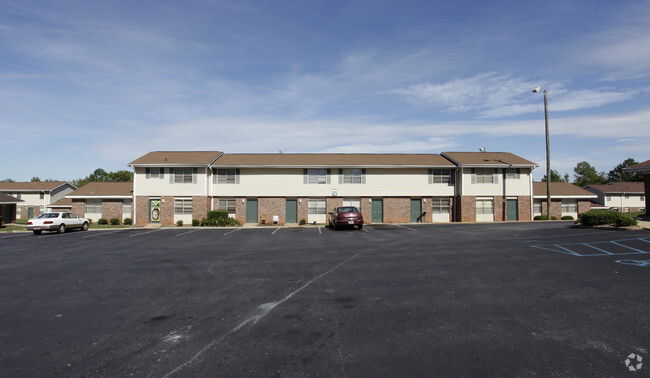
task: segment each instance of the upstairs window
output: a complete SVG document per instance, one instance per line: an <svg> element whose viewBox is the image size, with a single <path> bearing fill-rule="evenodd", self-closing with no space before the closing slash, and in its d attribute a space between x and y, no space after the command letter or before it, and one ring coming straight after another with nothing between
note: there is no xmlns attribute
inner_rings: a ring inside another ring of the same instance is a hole
<svg viewBox="0 0 650 378"><path fill-rule="evenodd" d="M164 168L154 167L150 167L152 168L147 168L145 169L145 173L146 179L163 179L164 177Z"/></svg>
<svg viewBox="0 0 650 378"><path fill-rule="evenodd" d="M498 183L498 176L499 170L495 168L496 169L488 168L472 168L472 183L485 183L494 184Z"/></svg>
<svg viewBox="0 0 650 378"><path fill-rule="evenodd" d="M240 169L213 169L213 184L239 184L239 179Z"/></svg>
<svg viewBox="0 0 650 378"><path fill-rule="evenodd" d="M506 178L509 179L520 179L520 169L518 168L508 168L510 169L506 169Z"/></svg>
<svg viewBox="0 0 650 378"><path fill-rule="evenodd" d="M330 169L315 169L304 169L304 184L330 184Z"/></svg>
<svg viewBox="0 0 650 378"><path fill-rule="evenodd" d="M39 199L44 199L44 194L42 191L39 195Z"/></svg>
<svg viewBox="0 0 650 378"><path fill-rule="evenodd" d="M446 169L429 169L429 183L432 184L439 183L454 184L455 180L455 174L454 170Z"/></svg>
<svg viewBox="0 0 650 378"><path fill-rule="evenodd" d="M365 184L365 169L339 169L339 182L342 184Z"/></svg>
<svg viewBox="0 0 650 378"><path fill-rule="evenodd" d="M170 168L170 183L196 183L197 168Z"/></svg>

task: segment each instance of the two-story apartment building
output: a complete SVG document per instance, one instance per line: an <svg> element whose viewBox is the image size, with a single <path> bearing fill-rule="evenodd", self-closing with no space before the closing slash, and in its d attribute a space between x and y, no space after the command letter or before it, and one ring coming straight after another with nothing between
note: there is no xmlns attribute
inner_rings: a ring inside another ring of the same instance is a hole
<svg viewBox="0 0 650 378"><path fill-rule="evenodd" d="M17 207L16 212L16 217L20 219L26 219L34 217L44 212L49 205L63 198L77 188L70 183L61 181L45 181L43 182L20 182L0 183L0 192L22 200Z"/></svg>
<svg viewBox="0 0 650 378"><path fill-rule="evenodd" d="M133 186L133 182L90 182L71 193L64 198L50 205L51 211L71 211L79 216L91 219L94 222L102 218L109 220L114 218L119 219L121 223L127 218L132 218Z"/></svg>
<svg viewBox="0 0 650 378"><path fill-rule="evenodd" d="M532 170L536 164L509 153L480 153L407 154L227 154L217 151L155 151L142 156L129 164L134 170L134 217L136 224L158 223L169 226L181 219L186 224L206 216L209 210L225 210L242 223L276 222L280 224L296 223L303 219L309 223L326 223L326 213L338 206L353 205L360 208L367 223L386 223L524 220L532 220Z"/></svg>
<svg viewBox="0 0 650 378"><path fill-rule="evenodd" d="M583 188L597 195L595 202L605 207L615 209L621 212L633 212L645 210L645 191L643 182L613 182L608 184L598 185L588 185Z"/></svg>

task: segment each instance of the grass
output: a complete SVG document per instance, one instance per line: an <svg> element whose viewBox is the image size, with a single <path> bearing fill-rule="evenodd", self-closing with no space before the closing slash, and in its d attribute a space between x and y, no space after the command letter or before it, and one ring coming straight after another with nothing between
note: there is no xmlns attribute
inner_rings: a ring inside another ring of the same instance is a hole
<svg viewBox="0 0 650 378"><path fill-rule="evenodd" d="M9 233L17 231L26 231L26 230L25 226L19 225L5 225L4 227L0 228L0 232L5 232Z"/></svg>

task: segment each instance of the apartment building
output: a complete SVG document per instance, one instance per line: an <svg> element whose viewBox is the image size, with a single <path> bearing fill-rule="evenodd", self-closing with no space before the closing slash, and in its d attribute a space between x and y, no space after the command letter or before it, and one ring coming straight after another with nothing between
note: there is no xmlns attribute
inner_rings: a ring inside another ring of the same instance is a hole
<svg viewBox="0 0 650 378"><path fill-rule="evenodd" d="M578 219L578 215L591 209L593 200L598 197L594 194L571 183L559 182L551 182L551 216L560 219L565 216L570 216L574 219ZM533 182L533 189L534 199L533 212L534 216L546 215L547 209L547 187L546 182Z"/></svg>
<svg viewBox="0 0 650 378"><path fill-rule="evenodd" d="M133 182L91 182L74 191L65 197L49 206L50 211L71 211L81 217L89 218L94 222L101 218L109 220L113 218L119 219L121 223L127 218L132 218L133 188Z"/></svg>
<svg viewBox="0 0 650 378"><path fill-rule="evenodd" d="M630 212L645 211L645 190L643 182L613 182L608 184L598 185L588 185L583 188L597 196L595 202L602 206L614 209L621 212Z"/></svg>
<svg viewBox="0 0 650 378"><path fill-rule="evenodd" d="M26 219L35 217L46 211L46 208L53 203L63 198L77 188L70 183L61 181L46 181L42 182L20 182L0 183L0 192L14 197L21 200L16 209L16 218L22 219Z"/></svg>
<svg viewBox="0 0 650 378"><path fill-rule="evenodd" d="M154 151L139 158L128 164L135 170L133 188L135 224L140 225L152 223L171 225L181 220L186 224L206 216L209 210L224 210L242 223L297 223L303 219L308 223L325 223L327 213L337 206L352 205L360 208L367 224L386 223L526 220L532 219L532 170L538 165L510 153L471 152L451 152L439 154L225 154L219 151Z"/></svg>

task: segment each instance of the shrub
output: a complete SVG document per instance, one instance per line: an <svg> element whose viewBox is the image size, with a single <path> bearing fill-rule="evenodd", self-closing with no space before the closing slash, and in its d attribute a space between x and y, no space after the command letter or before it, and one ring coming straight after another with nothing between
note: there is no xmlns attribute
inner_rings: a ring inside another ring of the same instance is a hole
<svg viewBox="0 0 650 378"><path fill-rule="evenodd" d="M126 218L123 220L123 224L126 225L132 225L132 218Z"/></svg>
<svg viewBox="0 0 650 378"><path fill-rule="evenodd" d="M548 216L546 215L539 215L534 217L534 220L548 220ZM551 216L551 220L557 220L557 217L553 216Z"/></svg>
<svg viewBox="0 0 650 378"><path fill-rule="evenodd" d="M193 219L192 222L192 226L194 227L198 227L200 225L200 221L197 219Z"/></svg>
<svg viewBox="0 0 650 378"><path fill-rule="evenodd" d="M106 225L108 224L108 220L104 218L100 218L97 222L97 224L102 225Z"/></svg>
<svg viewBox="0 0 650 378"><path fill-rule="evenodd" d="M300 219L299 224L300 225L305 225L307 223L305 219L303 218L304 219Z"/></svg>
<svg viewBox="0 0 650 378"><path fill-rule="evenodd" d="M615 225L618 219L622 216L619 212L610 210L590 210L586 212L579 215L579 222L584 225L588 226L607 225Z"/></svg>
<svg viewBox="0 0 650 378"><path fill-rule="evenodd" d="M561 220L574 220L574 217L569 215L568 215L561 217Z"/></svg>
<svg viewBox="0 0 650 378"><path fill-rule="evenodd" d="M89 224L92 224L93 222L93 220L89 218L88 219Z"/></svg>
<svg viewBox="0 0 650 378"><path fill-rule="evenodd" d="M622 215L616 222L616 227L626 227L636 225L638 224L638 221L634 218Z"/></svg>
<svg viewBox="0 0 650 378"><path fill-rule="evenodd" d="M214 218L212 219L208 218L204 218L199 222L200 226L205 227L216 227L235 226L239 226L242 224L238 220L228 217L223 218Z"/></svg>
<svg viewBox="0 0 650 378"><path fill-rule="evenodd" d="M182 220L178 220L176 223L177 227L183 227L183 222Z"/></svg>
<svg viewBox="0 0 650 378"><path fill-rule="evenodd" d="M219 219L228 218L228 212L225 210L212 210L207 213L207 219Z"/></svg>
<svg viewBox="0 0 650 378"><path fill-rule="evenodd" d="M111 218L110 220L110 224L113 225L118 225L120 224L120 220L117 218Z"/></svg>

